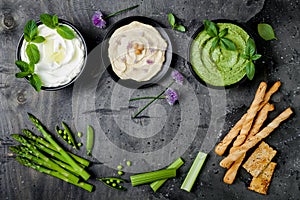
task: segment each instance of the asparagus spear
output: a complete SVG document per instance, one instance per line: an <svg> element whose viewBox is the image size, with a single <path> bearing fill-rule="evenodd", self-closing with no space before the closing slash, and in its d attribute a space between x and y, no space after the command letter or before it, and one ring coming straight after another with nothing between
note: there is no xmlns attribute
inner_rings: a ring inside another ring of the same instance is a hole
<svg viewBox="0 0 300 200"><path fill-rule="evenodd" d="M17 141L24 145L24 146L28 148L24 150L26 151L20 151L19 153L24 155L30 153L35 156L38 157L48 163L50 167L54 170L59 172L70 179L75 182L79 182L79 178L72 174L67 171L55 163L49 158L42 153L34 146L29 143L23 136L16 134L12 134L12 137Z"/></svg>
<svg viewBox="0 0 300 200"><path fill-rule="evenodd" d="M37 128L44 136L47 141L53 146L54 146L61 155L65 158L66 162L70 164L79 175L85 180L87 180L90 176L90 174L76 163L69 154L60 147L52 137L45 129L39 120L31 114L28 113L30 119Z"/></svg>
<svg viewBox="0 0 300 200"><path fill-rule="evenodd" d="M56 151L57 151L57 149L41 137L36 136L35 134L30 131L26 129L23 129L22 131L28 138L37 142L43 145L49 149ZM76 155L71 153L72 152L67 152L71 157L79 163L86 167L88 167L90 163L91 162L87 160L80 157Z"/></svg>
<svg viewBox="0 0 300 200"><path fill-rule="evenodd" d="M30 149L24 146L17 146L13 147L10 147L10 150L15 153L19 155L19 156L27 159L39 165L43 166L52 170L57 171L63 176L74 182L78 182L79 180L79 178L67 171L63 169L59 166L60 167L57 167L58 165L52 162L46 161L30 153L31 151Z"/></svg>
<svg viewBox="0 0 300 200"><path fill-rule="evenodd" d="M93 190L93 185L83 182L78 182L78 183L71 180L64 176L58 172L48 169L34 163L33 163L29 160L25 158L20 157L16 157L16 159L19 163L23 165L34 169L41 172L52 176L60 179L67 182L80 187L90 192Z"/></svg>

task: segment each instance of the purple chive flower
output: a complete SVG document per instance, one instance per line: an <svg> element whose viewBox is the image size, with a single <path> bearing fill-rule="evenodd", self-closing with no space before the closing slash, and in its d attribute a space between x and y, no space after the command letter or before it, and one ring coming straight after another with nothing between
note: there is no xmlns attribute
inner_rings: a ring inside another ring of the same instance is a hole
<svg viewBox="0 0 300 200"><path fill-rule="evenodd" d="M165 93L167 102L171 105L174 105L175 103L178 99L178 95L175 90L174 90L170 88L168 88Z"/></svg>
<svg viewBox="0 0 300 200"><path fill-rule="evenodd" d="M105 28L106 26L106 22L103 18L103 14L99 11L96 11L93 16L92 19L94 26L98 27L99 28Z"/></svg>
<svg viewBox="0 0 300 200"><path fill-rule="evenodd" d="M172 71L171 75L172 77L175 81L177 83L181 85L183 84L183 80L184 78L181 73L180 74L177 70L173 70L175 71Z"/></svg>

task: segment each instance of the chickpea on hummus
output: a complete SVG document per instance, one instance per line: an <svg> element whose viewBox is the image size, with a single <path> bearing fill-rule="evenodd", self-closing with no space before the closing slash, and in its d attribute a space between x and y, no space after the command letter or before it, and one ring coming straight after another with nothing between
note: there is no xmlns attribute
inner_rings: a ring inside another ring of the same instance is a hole
<svg viewBox="0 0 300 200"><path fill-rule="evenodd" d="M140 82L149 80L155 76L161 69L165 60L165 52L167 48L167 43L160 34L153 26L142 23L134 21L129 24L121 27L116 30L112 35L109 41L108 55L112 66L113 71L122 79L131 79Z"/></svg>

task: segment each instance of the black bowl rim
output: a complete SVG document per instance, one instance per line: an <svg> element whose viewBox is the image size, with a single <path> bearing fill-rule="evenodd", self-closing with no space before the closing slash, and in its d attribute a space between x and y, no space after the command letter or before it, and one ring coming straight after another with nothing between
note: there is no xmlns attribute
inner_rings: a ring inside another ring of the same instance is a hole
<svg viewBox="0 0 300 200"><path fill-rule="evenodd" d="M84 48L84 62L80 71L72 80L65 84L59 86L51 87L42 86L41 89L41 90L50 91L54 91L62 89L67 87L74 83L79 77L82 73L83 72L86 65L87 59L87 46L84 38L80 32L76 27L75 25L74 25L70 22L66 20L60 18L58 19L59 23L65 24L69 26L74 30L81 40L83 44ZM17 45L16 56L16 60L21 60L20 51L20 49L22 46L24 38L24 33L23 33L20 38ZM36 22L38 26L42 24L43 23L39 20L36 21ZM29 81L28 78L25 77L26 80Z"/></svg>
<svg viewBox="0 0 300 200"><path fill-rule="evenodd" d="M192 65L190 61L190 54L191 46L195 39L198 35L200 32L204 30L204 24L202 24L194 33L191 37L193 39L189 42L188 49L188 58L187 63L191 72L193 75L200 83L209 88L215 89L219 89L219 90L223 89L227 89L234 88L238 86L243 84L248 81L247 75L245 73L245 76L239 81L233 84L225 86L218 86L212 85L206 82L200 78L194 70ZM254 32L243 24L235 20L225 19L214 19L216 20L211 20L212 22L217 23L229 23L234 24L246 31L250 38L252 38L254 41L255 42Z"/></svg>
<svg viewBox="0 0 300 200"><path fill-rule="evenodd" d="M144 16L129 16L118 21L112 25L111 25L110 29L106 32L102 42L101 51L102 62L106 68L106 69L114 81L119 84L128 88L141 89L149 87L159 83L166 75L170 72L173 54L173 47L171 38L169 33L166 31L164 26L155 20ZM165 55L165 60L163 63L162 69L153 77L147 81L143 81L139 82L131 79L126 79L122 80L118 75L113 72L110 61L108 57L108 41L111 36L115 31L118 28L134 21L141 22L152 26L156 28L156 29L166 41L168 44Z"/></svg>

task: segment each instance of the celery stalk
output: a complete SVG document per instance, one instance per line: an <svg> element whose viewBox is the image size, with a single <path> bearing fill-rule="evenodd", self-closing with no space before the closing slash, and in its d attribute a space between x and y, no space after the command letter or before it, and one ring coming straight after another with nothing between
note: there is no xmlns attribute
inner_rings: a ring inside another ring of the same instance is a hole
<svg viewBox="0 0 300 200"><path fill-rule="evenodd" d="M192 165L181 187L181 189L186 190L188 192L190 192L191 189L202 167L207 156L207 154L202 152L199 152Z"/></svg>
<svg viewBox="0 0 300 200"><path fill-rule="evenodd" d="M176 176L176 169L163 169L161 170L154 171L152 172L148 172L131 176L130 177L132 186L135 186L148 183L151 183L155 181L160 180L171 178Z"/></svg>
<svg viewBox="0 0 300 200"><path fill-rule="evenodd" d="M164 180L159 180L154 182L150 184L150 186L155 193L167 180L168 179L162 179ZM169 169L176 169L176 170L180 168L184 163L184 162L180 157L170 165L166 168Z"/></svg>

